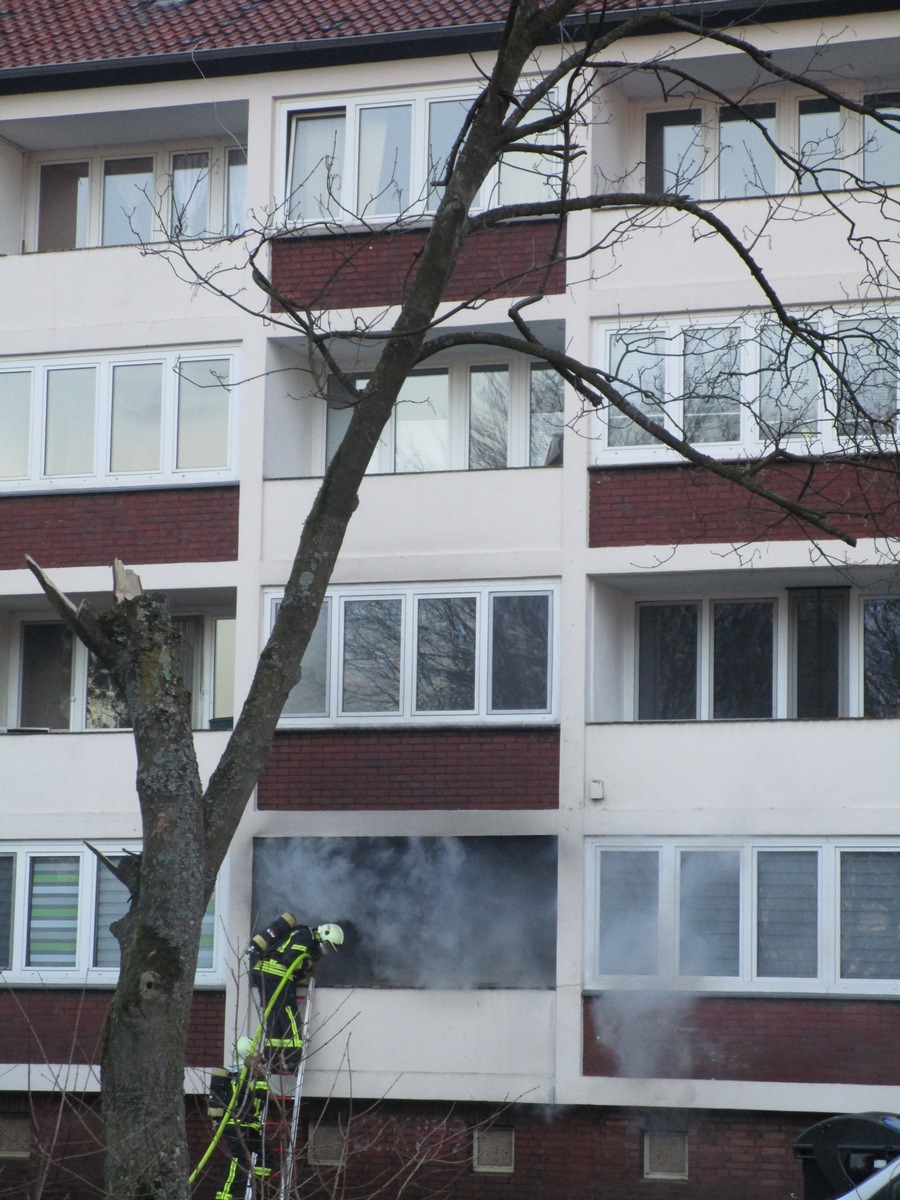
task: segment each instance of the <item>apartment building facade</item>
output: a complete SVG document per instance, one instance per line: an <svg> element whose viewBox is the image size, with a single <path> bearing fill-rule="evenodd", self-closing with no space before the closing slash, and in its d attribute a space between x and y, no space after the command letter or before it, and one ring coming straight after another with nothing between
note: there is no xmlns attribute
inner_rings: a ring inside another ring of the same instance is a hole
<svg viewBox="0 0 900 1200"><path fill-rule="evenodd" d="M409 379L367 476L315 635L205 920L186 1071L189 1129L198 1156L209 1136L202 1101L209 1068L222 1065L252 1018L242 954L252 930L284 910L346 925L346 948L323 962L314 998L300 1179L383 1181L401 1160L420 1164L422 1191L451 1184L459 1197L750 1197L801 1194L792 1141L822 1114L900 1109L892 1051L900 974L900 849L895 812L900 704L891 476L863 512L850 469L834 466L815 483L857 545L818 535L649 439L633 420L588 411L542 360L480 346L438 355ZM504 13L501 6L335 10L196 1L11 6L0 18L0 413L0 968L0 1184L85 1197L96 1187L97 1048L118 959L108 927L126 898L90 847L114 857L140 848L133 742L113 683L55 617L23 559L29 553L69 596L109 603L113 557L168 596L184 640L201 770L212 771L277 610L303 520L348 419L347 396L311 374L307 345L242 273L249 228L281 229L264 262L277 289L338 327L378 327L397 300L435 206L434 160L447 150L489 67ZM848 107L761 68L734 44L699 40L659 19L597 64L575 186L583 193L688 190L745 239L788 310L877 345L844 365L888 424L897 406L897 317L890 305L892 205L900 182L900 141L859 107L900 112L900 29L891 6L793 3L751 17L725 5L684 6L846 98ZM470 238L444 301L445 328L509 329L509 305L543 287L531 318L544 343L609 373L668 428L719 461L759 455L776 420L790 444L835 448L844 434L812 359L785 349L749 266L682 215L643 218L623 203L571 213L561 254L554 220L523 219ZM502 161L485 187L506 202L544 198L543 181ZM342 368L364 379L375 352L363 338L340 349ZM669 92L643 64L674 61L684 78ZM232 300L193 285L188 263L215 274ZM189 251L184 261L163 251L174 228ZM535 74L559 61L558 46L540 49Z"/></svg>

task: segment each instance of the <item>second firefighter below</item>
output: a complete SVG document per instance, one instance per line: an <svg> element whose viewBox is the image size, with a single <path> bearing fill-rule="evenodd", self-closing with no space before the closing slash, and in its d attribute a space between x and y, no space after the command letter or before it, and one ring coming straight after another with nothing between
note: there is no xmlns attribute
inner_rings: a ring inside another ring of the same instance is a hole
<svg viewBox="0 0 900 1200"><path fill-rule="evenodd" d="M307 985L325 945L335 948L343 944L344 934L340 926L332 923L319 925L315 929L298 924L292 914L285 913L252 938L249 952L251 984L258 996L263 1015L264 1036L263 1051L269 1070L295 1074L301 1061L303 1041L297 1014L297 989Z"/></svg>

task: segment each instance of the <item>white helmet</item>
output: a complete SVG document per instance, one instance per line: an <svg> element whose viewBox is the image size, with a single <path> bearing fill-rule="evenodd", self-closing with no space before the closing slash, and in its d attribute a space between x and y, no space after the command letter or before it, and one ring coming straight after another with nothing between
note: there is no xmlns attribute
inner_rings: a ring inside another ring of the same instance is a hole
<svg viewBox="0 0 900 1200"><path fill-rule="evenodd" d="M315 935L318 941L329 944L335 949L344 943L344 934L340 925L332 923L326 923L318 926L315 931Z"/></svg>
<svg viewBox="0 0 900 1200"><path fill-rule="evenodd" d="M234 1049L236 1059L242 1063L252 1052L254 1048L254 1039L246 1035L239 1038L236 1043Z"/></svg>

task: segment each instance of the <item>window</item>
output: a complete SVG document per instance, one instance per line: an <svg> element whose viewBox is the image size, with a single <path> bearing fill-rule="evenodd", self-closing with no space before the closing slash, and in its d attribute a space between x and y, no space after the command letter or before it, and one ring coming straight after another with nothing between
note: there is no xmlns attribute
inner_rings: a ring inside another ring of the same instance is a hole
<svg viewBox="0 0 900 1200"><path fill-rule="evenodd" d="M37 215L29 248L44 252L141 243L169 236L187 238L234 232L246 223L246 155L244 149L215 141L201 147L150 147L134 153L86 153L70 161L37 161L36 166Z"/></svg>
<svg viewBox="0 0 900 1200"><path fill-rule="evenodd" d="M466 94L408 94L350 100L342 98L309 109L284 108L288 154L284 214L291 223L378 221L435 212L441 197L441 181L451 151L475 96ZM473 207L535 201L554 197L560 169L553 158L511 154L492 171ZM550 111L549 105L534 114L538 120Z"/></svg>
<svg viewBox="0 0 900 1200"><path fill-rule="evenodd" d="M701 128L701 112L698 108L648 113L646 117L646 190L653 193L671 192L691 196L697 195L697 180L703 166Z"/></svg>
<svg viewBox="0 0 900 1200"><path fill-rule="evenodd" d="M588 842L589 874L593 904L588 971L590 988L662 986L684 990L895 993L900 975L900 846L895 841L875 843L805 839L746 841L679 838L661 843L596 838Z"/></svg>
<svg viewBox="0 0 900 1200"><path fill-rule="evenodd" d="M0 421L5 436L0 440L0 491L15 491L157 485L233 479L233 427L237 416L232 399L233 355L220 349L186 355L174 350L151 351L143 355L0 363Z"/></svg>
<svg viewBox="0 0 900 1200"><path fill-rule="evenodd" d="M799 438L827 452L845 448L849 439L855 446L892 446L900 402L900 351L897 315L892 311L843 313L820 310L808 319L813 333L809 342L768 317L718 318L696 323L683 318L659 319L629 328L598 325L597 359L612 383L633 408L674 435L699 445L742 446L753 456L763 447ZM600 410L602 448L598 457L608 459L671 455L642 424L640 415L633 417L611 406Z"/></svg>
<svg viewBox="0 0 900 1200"><path fill-rule="evenodd" d="M643 1134L643 1174L645 1179L688 1179L688 1139L686 1134L656 1131L648 1131Z"/></svg>
<svg viewBox="0 0 900 1200"><path fill-rule="evenodd" d="M119 962L119 947L108 926L128 910L128 891L82 842L72 843L0 844L0 970L6 983L40 981L42 985L81 982L113 983ZM219 977L215 898L203 919L197 981L216 981ZM122 845L97 843L97 849L117 865L124 853Z"/></svg>
<svg viewBox="0 0 900 1200"><path fill-rule="evenodd" d="M773 598L713 599L638 603L636 607L635 713L638 720L744 719L783 717L827 719L849 716L891 717L900 715L900 599L864 595L850 588L795 588Z"/></svg>
<svg viewBox="0 0 900 1200"><path fill-rule="evenodd" d="M799 160L805 171L799 177L799 190L803 192L836 189L845 186L843 174L839 167L841 160L841 140L844 118L840 106L835 102L823 99L800 100L799 107Z"/></svg>
<svg viewBox="0 0 900 1200"><path fill-rule="evenodd" d="M17 635L13 640L13 677L19 680L18 696L8 721L12 727L53 731L72 730L117 730L131 727L124 699L109 672L73 636L68 626L58 621L24 617L16 622ZM193 697L192 719L196 728L203 728L210 717L232 716L229 686L233 661L233 621L212 616L175 616L175 624L181 636L180 653L185 682ZM213 662L222 676L214 705L211 694Z"/></svg>
<svg viewBox="0 0 900 1200"><path fill-rule="evenodd" d="M301 679L288 698L281 719L307 723L321 718L334 722L401 719L421 721L551 720L555 712L553 587L517 588L482 585L462 588L331 589L302 662ZM271 597L272 621L281 597Z"/></svg>
<svg viewBox="0 0 900 1200"><path fill-rule="evenodd" d="M412 372L400 391L395 409L369 467L371 473L411 472L549 465L561 461L564 399L562 380L555 370L536 362L517 361L471 365L463 363ZM326 462L330 462L349 425L353 410L352 401L332 378L326 421ZM356 377L357 386L365 386L365 376Z"/></svg>
<svg viewBox="0 0 900 1200"><path fill-rule="evenodd" d="M865 116L863 126L863 177L868 182L887 186L900 184L900 133L896 132L900 123L900 92L871 94L865 97L865 101L893 120L893 131L873 118Z"/></svg>
<svg viewBox="0 0 900 1200"><path fill-rule="evenodd" d="M515 1131L511 1128L493 1126L494 1127L473 1130L473 1171L477 1173L500 1174L514 1174L515 1158Z"/></svg>

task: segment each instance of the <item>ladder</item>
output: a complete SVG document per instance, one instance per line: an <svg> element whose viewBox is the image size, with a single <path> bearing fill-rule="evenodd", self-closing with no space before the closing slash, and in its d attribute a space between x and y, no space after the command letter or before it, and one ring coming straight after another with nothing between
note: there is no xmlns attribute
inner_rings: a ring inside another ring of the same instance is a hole
<svg viewBox="0 0 900 1200"><path fill-rule="evenodd" d="M301 1056L293 1086L288 1143L282 1154L282 1168L279 1195L279 1200L289 1200L295 1162L299 1122L299 1115L307 1053L310 1018L315 981L311 977L306 986L305 993L298 993L298 1002L302 1000L303 1012L301 1024L302 1047Z"/></svg>

